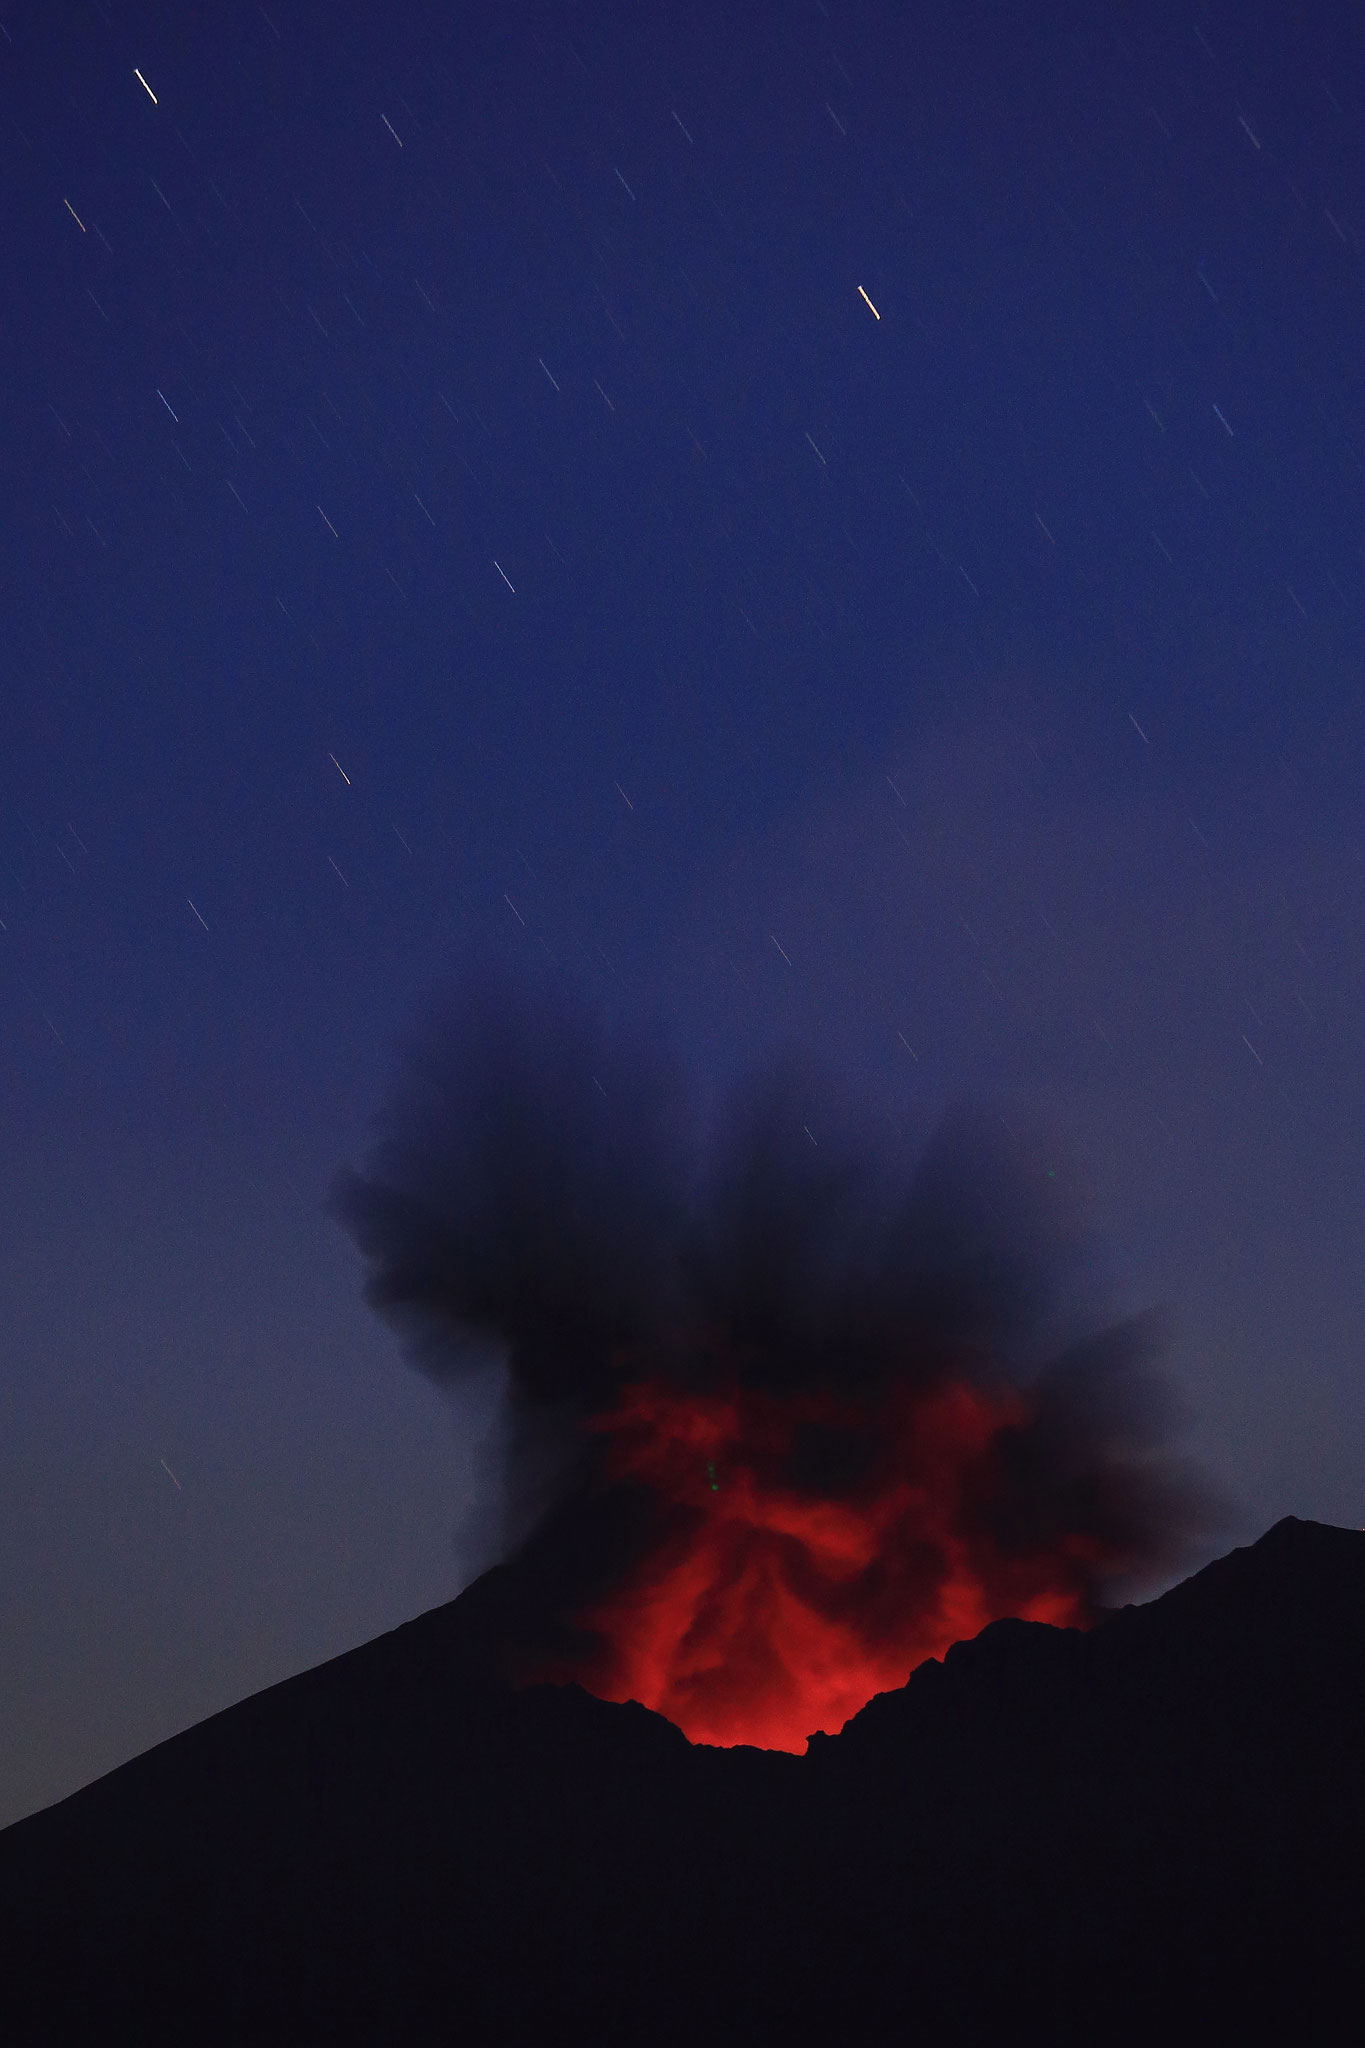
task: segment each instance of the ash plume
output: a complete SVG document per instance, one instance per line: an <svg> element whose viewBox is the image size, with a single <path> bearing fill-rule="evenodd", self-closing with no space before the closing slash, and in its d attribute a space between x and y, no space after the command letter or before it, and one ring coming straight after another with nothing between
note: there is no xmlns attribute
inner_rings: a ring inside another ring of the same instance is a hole
<svg viewBox="0 0 1365 2048"><path fill-rule="evenodd" d="M505 1361L504 1473L515 1545L488 1598L490 1646L512 1677L576 1677L605 1696L699 1700L783 1585L820 1627L851 1629L870 1658L925 1648L898 1612L918 1600L953 1610L949 1582L967 1572L985 1619L1015 1611L1088 1623L1113 1590L1179 1564L1216 1516L1207 1490L1166 1448L1176 1416L1155 1367L1161 1331L1150 1317L1047 1343L1070 1280L1087 1259L1084 1239L1034 1155L981 1113L951 1116L916 1164L871 1138L845 1108L839 1140L808 1130L810 1078L793 1056L759 1065L706 1127L681 1063L659 1043L613 1037L585 1005L487 973L433 1017L409 1048L366 1171L338 1177L333 1206L369 1264L368 1301L401 1331L415 1366L447 1387ZM645 1691L639 1655L604 1651L605 1635L647 1637L680 1569L743 1492L747 1533L716 1550L713 1583L678 1623L680 1635L716 1637L701 1665ZM856 1510L880 1533L856 1571L803 1544L801 1521ZM883 1504L943 1490L932 1448L946 1429L971 1436L971 1454L955 1449L950 1503L931 1524ZM779 1644L743 1683L773 1699L792 1692ZM742 1727L730 1704L697 1709L703 1728ZM1037 1604L1055 1581L1069 1605Z"/></svg>

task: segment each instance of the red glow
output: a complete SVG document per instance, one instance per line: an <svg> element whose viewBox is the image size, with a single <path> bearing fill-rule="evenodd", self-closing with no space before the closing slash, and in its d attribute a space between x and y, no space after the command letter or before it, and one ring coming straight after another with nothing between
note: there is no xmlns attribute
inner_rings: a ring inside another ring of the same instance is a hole
<svg viewBox="0 0 1365 2048"><path fill-rule="evenodd" d="M1095 1543L1079 1533L1053 1537L1045 1551L1006 1549L995 1531L1002 1443L1030 1419L1029 1397L1016 1391L988 1393L959 1380L925 1392L895 1386L861 1397L808 1392L782 1396L746 1388L700 1394L657 1382L631 1384L595 1427L606 1436L611 1476L646 1482L662 1507L662 1537L620 1585L578 1619L600 1636L600 1652L573 1676L604 1700L638 1700L674 1722L695 1742L801 1751L810 1732L835 1732L876 1693L903 1685L912 1668L1005 1615L1065 1625L1084 1624ZM855 1445L857 1470L836 1482L800 1469L804 1448L826 1457L831 1440Z"/></svg>

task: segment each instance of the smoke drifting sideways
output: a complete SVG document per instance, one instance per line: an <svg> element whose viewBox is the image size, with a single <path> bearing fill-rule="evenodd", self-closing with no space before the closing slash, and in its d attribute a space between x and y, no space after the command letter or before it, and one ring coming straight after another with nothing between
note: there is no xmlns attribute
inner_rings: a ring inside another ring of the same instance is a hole
<svg viewBox="0 0 1365 2048"><path fill-rule="evenodd" d="M912 1167L843 1108L840 1140L808 1130L809 1073L789 1054L758 1064L708 1123L664 1043L613 1036L584 1003L486 970L411 1045L365 1173L339 1175L332 1204L369 1264L368 1301L402 1331L415 1365L448 1387L505 1362L504 1482L517 1536L510 1557L472 1590L488 1657L510 1683L576 1682L605 1700L640 1700L700 1742L800 1750L813 1731L835 1732L877 1692L904 1684L912 1667L1005 1615L1085 1627L1100 1617L1113 1587L1171 1570L1219 1517L1208 1490L1168 1449L1175 1408L1154 1367L1159 1331L1147 1317L1039 1348L1083 1247L1034 1153L983 1113L956 1112Z"/></svg>

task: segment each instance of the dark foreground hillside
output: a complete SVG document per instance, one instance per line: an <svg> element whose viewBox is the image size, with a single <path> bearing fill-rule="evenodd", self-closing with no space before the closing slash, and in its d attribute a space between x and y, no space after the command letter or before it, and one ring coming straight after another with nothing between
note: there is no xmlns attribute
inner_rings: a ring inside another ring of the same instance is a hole
<svg viewBox="0 0 1365 2048"><path fill-rule="evenodd" d="M1328 2041L1357 2033L1365 1975L1365 1534L1288 1520L1146 1607L1127 1609L1088 1634L1002 1621L875 1701L837 1738L815 1738L809 1756L699 1749L645 1709L606 1705L571 1687L510 1692L488 1676L480 1648L499 1575L398 1631L221 1714L0 1835L0 2037L8 2042L273 2043L735 2043Z"/></svg>

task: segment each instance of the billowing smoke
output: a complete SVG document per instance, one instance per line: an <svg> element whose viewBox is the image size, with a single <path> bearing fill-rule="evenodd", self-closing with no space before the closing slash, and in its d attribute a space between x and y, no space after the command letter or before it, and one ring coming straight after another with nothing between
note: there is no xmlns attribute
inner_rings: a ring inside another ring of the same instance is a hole
<svg viewBox="0 0 1365 2048"><path fill-rule="evenodd" d="M1142 1320L1041 1350L1081 1250L1043 1161L985 1117L953 1117L913 1170L844 1121L841 1140L809 1129L808 1082L793 1059L760 1066L707 1125L678 1065L657 1046L618 1043L585 1009L487 973L412 1046L367 1172L340 1178L334 1204L370 1265L369 1301L403 1330L417 1366L445 1385L506 1359L505 1484L516 1542L511 1560L486 1580L482 1606L490 1653L513 1681L576 1680L606 1699L641 1699L697 1740L799 1749L816 1728L833 1732L875 1692L903 1683L912 1666L1005 1614L1087 1626L1115 1585L1177 1564L1207 1515L1199 1486L1162 1450L1172 1417L1152 1364L1157 1332Z"/></svg>

